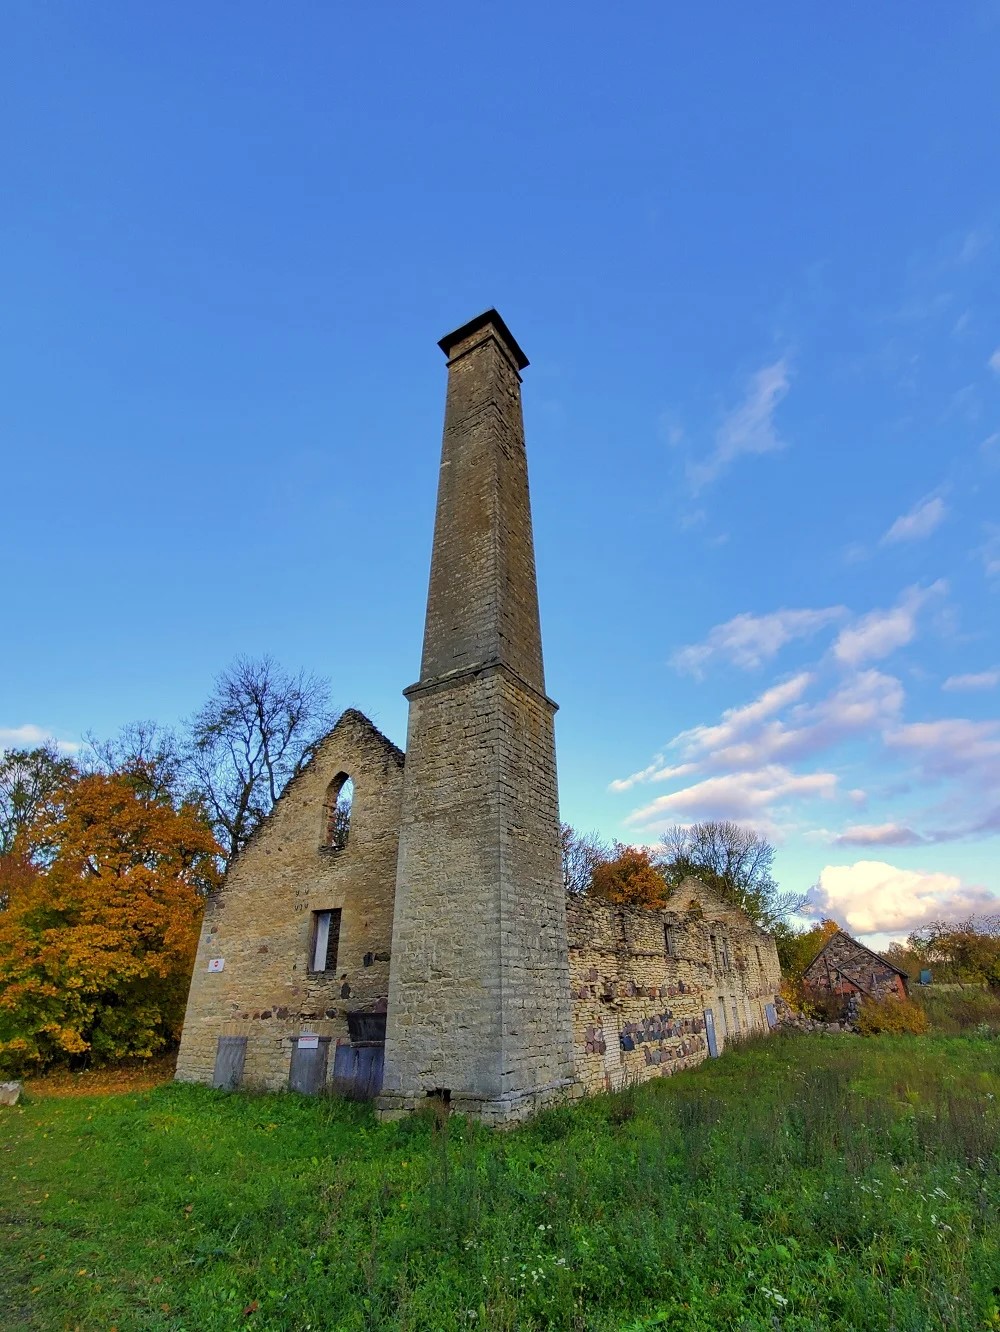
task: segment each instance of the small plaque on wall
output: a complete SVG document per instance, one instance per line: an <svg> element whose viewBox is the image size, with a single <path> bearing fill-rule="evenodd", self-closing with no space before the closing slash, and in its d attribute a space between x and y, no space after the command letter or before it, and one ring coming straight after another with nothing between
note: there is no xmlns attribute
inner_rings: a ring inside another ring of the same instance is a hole
<svg viewBox="0 0 1000 1332"><path fill-rule="evenodd" d="M318 1049L319 1041L318 1035L314 1034L303 1034L298 1037L298 1048L301 1050L314 1049Z"/></svg>
<svg viewBox="0 0 1000 1332"><path fill-rule="evenodd" d="M211 958L208 963L208 972L220 972L224 970L225 963L224 958Z"/></svg>

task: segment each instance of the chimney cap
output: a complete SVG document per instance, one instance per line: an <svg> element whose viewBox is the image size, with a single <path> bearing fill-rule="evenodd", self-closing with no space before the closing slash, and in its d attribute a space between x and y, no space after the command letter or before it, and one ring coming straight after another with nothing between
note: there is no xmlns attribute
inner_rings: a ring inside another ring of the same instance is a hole
<svg viewBox="0 0 1000 1332"><path fill-rule="evenodd" d="M458 343L472 336L481 329L491 327L503 342L514 359L518 370L523 370L529 363L527 358L496 309L490 308L441 339L438 344L446 356L450 356L453 349Z"/></svg>

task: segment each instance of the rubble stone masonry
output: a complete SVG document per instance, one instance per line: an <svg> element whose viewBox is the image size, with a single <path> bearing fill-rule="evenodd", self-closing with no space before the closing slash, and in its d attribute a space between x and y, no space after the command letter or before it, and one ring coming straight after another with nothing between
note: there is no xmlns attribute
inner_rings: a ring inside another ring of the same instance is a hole
<svg viewBox="0 0 1000 1332"><path fill-rule="evenodd" d="M774 938L756 929L745 914L721 902L696 880L688 880L670 897L667 910L658 911L609 905L591 896L572 896L567 906L576 1075L588 1092L613 1089L696 1065L709 1055L705 1011L712 1012L719 1053L728 1039L769 1029L764 1005L773 1004L781 979Z"/></svg>

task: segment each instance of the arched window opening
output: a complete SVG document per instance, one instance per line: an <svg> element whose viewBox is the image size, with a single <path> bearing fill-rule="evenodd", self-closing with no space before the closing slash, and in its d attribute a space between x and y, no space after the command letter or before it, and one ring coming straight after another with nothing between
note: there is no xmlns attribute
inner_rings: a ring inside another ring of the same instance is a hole
<svg viewBox="0 0 1000 1332"><path fill-rule="evenodd" d="M352 780L347 774L341 773L330 783L324 808L324 822L323 843L326 847L336 850L342 850L348 845L354 789Z"/></svg>

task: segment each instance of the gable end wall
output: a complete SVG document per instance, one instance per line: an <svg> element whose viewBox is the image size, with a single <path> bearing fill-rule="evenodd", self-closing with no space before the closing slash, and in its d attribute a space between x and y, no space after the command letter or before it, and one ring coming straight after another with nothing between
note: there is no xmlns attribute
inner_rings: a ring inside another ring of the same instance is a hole
<svg viewBox="0 0 1000 1332"><path fill-rule="evenodd" d="M236 1035L248 1038L243 1082L275 1089L286 1086L294 1038L304 1031L331 1037L330 1071L333 1065L332 1045L348 1039L347 1012L384 1009L387 1000L402 779L403 756L358 713L347 713L321 744L311 763L280 797L271 816L230 869L222 887L207 904L190 991L176 1074L180 1081L212 1082L218 1037ZM348 845L340 852L322 848L323 816L329 783L342 771L354 780L354 797ZM336 973L316 975L309 971L314 911L339 908L342 914ZM225 959L221 973L207 970L210 959Z"/></svg>

